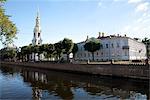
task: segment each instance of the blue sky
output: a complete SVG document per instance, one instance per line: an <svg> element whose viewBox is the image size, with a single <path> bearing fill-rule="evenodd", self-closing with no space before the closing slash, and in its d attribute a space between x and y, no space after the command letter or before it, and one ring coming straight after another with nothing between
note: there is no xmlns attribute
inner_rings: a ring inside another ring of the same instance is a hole
<svg viewBox="0 0 150 100"><path fill-rule="evenodd" d="M33 29L35 25L35 20L37 13L38 7L40 11L41 25L42 31L41 36L44 44L45 43L54 43L59 41L66 37L71 39L75 42L79 42L85 40L87 35L90 37L96 37L98 36L98 32L105 32L107 36L108 35L118 34L123 35L125 34L130 37L135 38L133 37L142 38L146 37L150 38L150 0L8 0L4 5L7 14L12 16L10 19L14 21L14 22L18 28L18 33L17 35L18 39L14 42L16 46L21 46L30 44L33 38Z"/></svg>

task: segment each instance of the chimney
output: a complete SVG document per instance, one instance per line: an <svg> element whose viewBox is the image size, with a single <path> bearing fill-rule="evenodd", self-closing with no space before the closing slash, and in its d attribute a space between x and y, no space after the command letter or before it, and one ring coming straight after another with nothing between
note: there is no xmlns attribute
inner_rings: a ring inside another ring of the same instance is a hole
<svg viewBox="0 0 150 100"><path fill-rule="evenodd" d="M99 32L99 39L101 36L101 32Z"/></svg>
<svg viewBox="0 0 150 100"><path fill-rule="evenodd" d="M87 41L89 39L88 34L86 40Z"/></svg>
<svg viewBox="0 0 150 100"><path fill-rule="evenodd" d="M102 37L104 37L104 33L102 33Z"/></svg>

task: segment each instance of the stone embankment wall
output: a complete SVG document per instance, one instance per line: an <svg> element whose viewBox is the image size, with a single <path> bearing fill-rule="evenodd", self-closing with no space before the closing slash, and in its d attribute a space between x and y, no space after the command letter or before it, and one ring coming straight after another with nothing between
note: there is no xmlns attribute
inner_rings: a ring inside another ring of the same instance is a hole
<svg viewBox="0 0 150 100"><path fill-rule="evenodd" d="M39 68L53 70L59 70L72 72L85 73L89 74L104 75L114 76L123 77L135 78L142 79L150 79L150 75L149 70L150 70L148 65L135 65L119 64L54 64L46 62L44 63L45 62L39 63L27 62L1 62L1 64L19 66L23 66L35 68Z"/></svg>

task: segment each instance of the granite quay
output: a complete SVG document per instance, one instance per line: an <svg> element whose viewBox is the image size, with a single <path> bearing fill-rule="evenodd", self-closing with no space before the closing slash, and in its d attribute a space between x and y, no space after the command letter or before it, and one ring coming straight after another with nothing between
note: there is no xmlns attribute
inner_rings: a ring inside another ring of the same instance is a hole
<svg viewBox="0 0 150 100"><path fill-rule="evenodd" d="M7 65L22 66L36 68L51 70L61 71L70 72L86 74L101 75L111 76L120 77L132 78L143 79L149 79L149 65L145 65L135 64L137 65L131 64L64 64L66 63L62 64L55 63L43 62L39 62L35 63L31 62L1 62L2 65Z"/></svg>

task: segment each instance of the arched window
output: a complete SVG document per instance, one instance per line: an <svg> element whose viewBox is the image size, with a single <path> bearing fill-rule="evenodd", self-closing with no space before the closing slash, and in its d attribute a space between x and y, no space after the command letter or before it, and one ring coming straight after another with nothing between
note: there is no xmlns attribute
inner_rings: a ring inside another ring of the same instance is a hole
<svg viewBox="0 0 150 100"><path fill-rule="evenodd" d="M97 51L97 57L99 53Z"/></svg>
<svg viewBox="0 0 150 100"><path fill-rule="evenodd" d="M106 44L106 48L108 48L108 44Z"/></svg>
<svg viewBox="0 0 150 100"><path fill-rule="evenodd" d="M117 47L119 48L119 43L117 43Z"/></svg>
<svg viewBox="0 0 150 100"><path fill-rule="evenodd" d="M38 38L40 35L40 33L38 33Z"/></svg>
<svg viewBox="0 0 150 100"><path fill-rule="evenodd" d="M111 45L112 45L112 48L114 48L113 42Z"/></svg>
<svg viewBox="0 0 150 100"><path fill-rule="evenodd" d="M86 53L84 53L84 57L86 57Z"/></svg>

